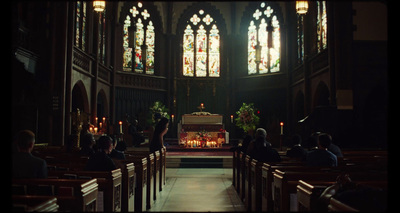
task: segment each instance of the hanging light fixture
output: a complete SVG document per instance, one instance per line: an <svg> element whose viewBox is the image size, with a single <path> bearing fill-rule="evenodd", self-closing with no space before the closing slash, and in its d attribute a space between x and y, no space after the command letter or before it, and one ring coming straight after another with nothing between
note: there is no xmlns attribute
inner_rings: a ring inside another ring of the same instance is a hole
<svg viewBox="0 0 400 213"><path fill-rule="evenodd" d="M103 12L105 8L105 1L93 1L93 5L94 11L99 12Z"/></svg>
<svg viewBox="0 0 400 213"><path fill-rule="evenodd" d="M306 14L308 10L308 1L296 1L296 12L301 15L304 14Z"/></svg>

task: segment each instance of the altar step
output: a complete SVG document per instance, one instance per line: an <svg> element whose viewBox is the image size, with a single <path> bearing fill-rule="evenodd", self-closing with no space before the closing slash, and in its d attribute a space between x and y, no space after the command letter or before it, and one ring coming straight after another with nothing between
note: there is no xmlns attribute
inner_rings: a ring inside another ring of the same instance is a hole
<svg viewBox="0 0 400 213"><path fill-rule="evenodd" d="M166 161L166 167L169 168L232 168L232 156L167 156Z"/></svg>

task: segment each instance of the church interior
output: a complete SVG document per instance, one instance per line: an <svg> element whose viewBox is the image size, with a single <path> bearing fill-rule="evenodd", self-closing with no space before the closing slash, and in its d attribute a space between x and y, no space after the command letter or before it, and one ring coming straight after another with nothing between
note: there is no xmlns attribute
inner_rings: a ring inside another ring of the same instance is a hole
<svg viewBox="0 0 400 213"><path fill-rule="evenodd" d="M314 197L325 195L327 187L343 180L335 178L346 172L354 183L384 191L388 189L387 172L389 83L388 70L388 1L116 1L12 1L10 6L12 16L10 26L11 130L9 134L13 148L21 130L31 130L35 140L31 154L46 160L48 179L12 179L13 208L26 211L212 211L285 211L314 210L346 211L361 210L356 204L345 204L332 195L323 208ZM124 160L114 161L118 169L106 172L89 172L80 167L88 158L77 157L82 139L85 133L91 133L96 140L106 135L128 146L123 150ZM310 148L310 135L317 132L329 134L332 142L342 150L343 155L337 157L337 168L308 167L285 156L297 134L305 148ZM282 159L279 164L253 159L240 150L246 135L256 136L259 127L266 130L266 140ZM168 118L167 132L161 138L164 147L152 153L149 148L161 117ZM190 202L200 200L216 204L214 209L208 209L198 203L193 206L183 205L185 198ZM229 202L210 200L215 190L221 190ZM135 145L131 126L135 126L144 143ZM209 189L190 198L190 194L184 194L196 187ZM386 193L376 199L386 208ZM50 189L41 187L45 184L51 185L51 195L43 195ZM65 199L69 188L73 188L71 198ZM203 181L211 178L217 179L213 183ZM193 185L185 179L196 180ZM67 177L75 180L60 181Z"/></svg>

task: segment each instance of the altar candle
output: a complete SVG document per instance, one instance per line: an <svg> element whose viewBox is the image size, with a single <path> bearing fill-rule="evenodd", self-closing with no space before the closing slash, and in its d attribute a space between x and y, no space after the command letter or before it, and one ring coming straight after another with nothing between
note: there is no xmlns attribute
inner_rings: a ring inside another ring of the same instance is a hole
<svg viewBox="0 0 400 213"><path fill-rule="evenodd" d="M230 114L231 122L232 124L233 122L233 117L235 116L231 115Z"/></svg>
<svg viewBox="0 0 400 213"><path fill-rule="evenodd" d="M92 133L93 133L93 128L91 127L89 127L89 132Z"/></svg>
<svg viewBox="0 0 400 213"><path fill-rule="evenodd" d="M204 106L204 104L202 102L201 105L202 109Z"/></svg>
<svg viewBox="0 0 400 213"><path fill-rule="evenodd" d="M94 133L97 134L98 128L96 127L94 127Z"/></svg>
<svg viewBox="0 0 400 213"><path fill-rule="evenodd" d="M123 133L122 130L122 121L119 121L120 129L120 133L122 134Z"/></svg>
<svg viewBox="0 0 400 213"><path fill-rule="evenodd" d="M102 129L102 122L99 123L99 128Z"/></svg>
<svg viewBox="0 0 400 213"><path fill-rule="evenodd" d="M105 123L106 118L104 116L103 119L103 123Z"/></svg>
<svg viewBox="0 0 400 213"><path fill-rule="evenodd" d="M281 135L283 135L283 127L284 123L282 122L280 122L281 130Z"/></svg>
<svg viewBox="0 0 400 213"><path fill-rule="evenodd" d="M171 118L172 124L174 121L174 115L172 113Z"/></svg>
<svg viewBox="0 0 400 213"><path fill-rule="evenodd" d="M98 124L98 118L96 116L95 121L95 126L99 125Z"/></svg>

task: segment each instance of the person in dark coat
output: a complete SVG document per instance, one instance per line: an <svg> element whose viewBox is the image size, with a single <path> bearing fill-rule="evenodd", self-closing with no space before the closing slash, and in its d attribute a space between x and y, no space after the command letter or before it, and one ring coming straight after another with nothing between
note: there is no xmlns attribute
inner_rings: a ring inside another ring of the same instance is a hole
<svg viewBox="0 0 400 213"><path fill-rule="evenodd" d="M94 153L89 159L85 167L85 170L90 171L110 171L116 169L116 166L111 158L108 156L111 152L113 148L112 139L108 136L101 136L98 141L99 150Z"/></svg>
<svg viewBox="0 0 400 213"><path fill-rule="evenodd" d="M31 154L35 143L35 135L32 131L28 130L23 130L18 133L16 142L17 144L17 152L13 153L12 160L12 174L13 178L47 178L47 165L46 161L40 158L36 157Z"/></svg>
<svg viewBox="0 0 400 213"><path fill-rule="evenodd" d="M318 147L320 147L316 150L309 151L306 158L306 165L309 166L317 166L334 167L338 164L336 155L335 155L327 149L331 143L331 139L332 140L330 135L325 133L321 133L318 137Z"/></svg>
<svg viewBox="0 0 400 213"><path fill-rule="evenodd" d="M89 133L85 133L85 134L81 136L80 141L81 150L79 151L81 155L85 156L89 156L89 157L95 153L95 151L93 148L96 142L94 137L93 134Z"/></svg>
<svg viewBox="0 0 400 213"><path fill-rule="evenodd" d="M117 150L116 148L118 143L116 139L111 139L113 138L106 136L108 137L107 139L112 141L113 147L113 148L110 154L109 153L109 157L115 159L119 159L123 160L126 159L123 151Z"/></svg>
<svg viewBox="0 0 400 213"><path fill-rule="evenodd" d="M164 146L163 139L164 135L167 133L168 129L169 121L167 118L163 117L164 118L161 118L159 122L156 124L153 136L149 146L150 152L154 153L153 152L161 150Z"/></svg>
<svg viewBox="0 0 400 213"><path fill-rule="evenodd" d="M279 162L282 160L281 159L278 152L274 149L273 149L271 145L266 139L267 134L265 129L259 127L256 131L255 140L250 143L246 154L250 156L252 158L262 162Z"/></svg>
<svg viewBox="0 0 400 213"><path fill-rule="evenodd" d="M292 158L300 159L301 160L305 160L307 153L307 152L301 145L301 136L297 134L296 134L292 136L292 140L293 146L291 149L287 150L286 156Z"/></svg>

